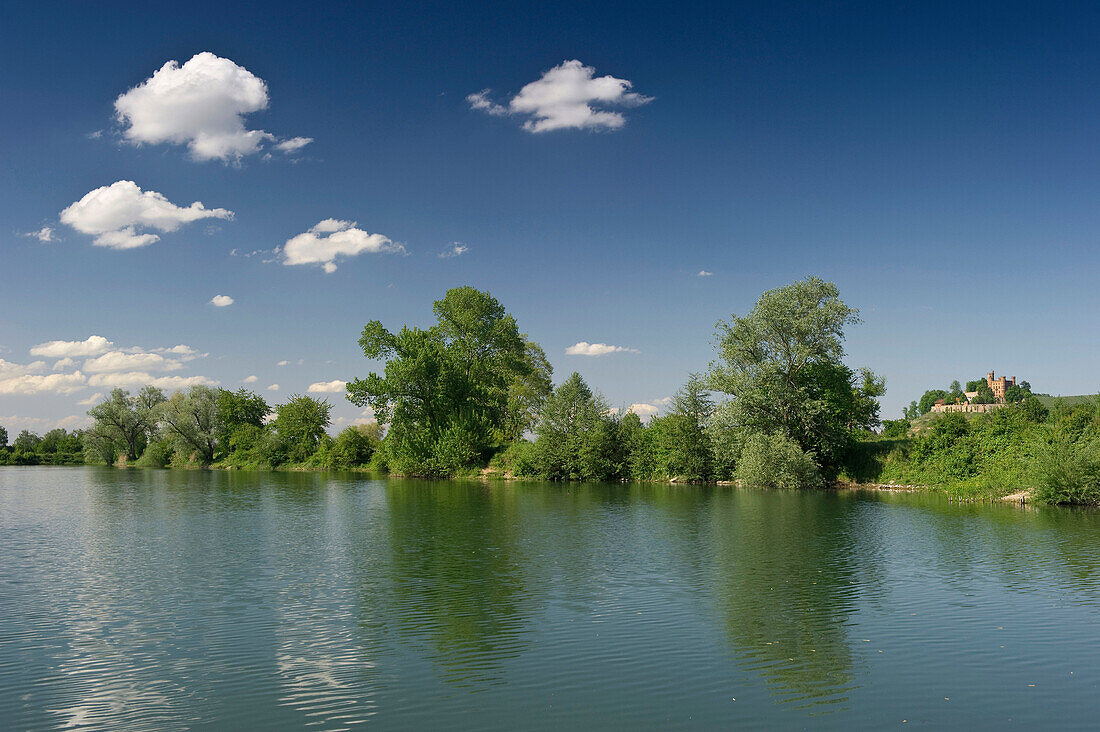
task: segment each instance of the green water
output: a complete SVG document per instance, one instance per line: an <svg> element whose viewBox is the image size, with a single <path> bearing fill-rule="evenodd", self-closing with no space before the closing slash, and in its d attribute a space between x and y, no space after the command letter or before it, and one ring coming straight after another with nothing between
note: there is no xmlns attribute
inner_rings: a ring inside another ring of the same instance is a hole
<svg viewBox="0 0 1100 732"><path fill-rule="evenodd" d="M1100 707L1100 513L952 504L933 496L747 490L658 486L577 486L369 480L351 475L138 471L85 468L2 468L0 472L0 729L343 729L365 725L382 729L651 728L876 728L908 725L1069 728L1094 726Z"/></svg>

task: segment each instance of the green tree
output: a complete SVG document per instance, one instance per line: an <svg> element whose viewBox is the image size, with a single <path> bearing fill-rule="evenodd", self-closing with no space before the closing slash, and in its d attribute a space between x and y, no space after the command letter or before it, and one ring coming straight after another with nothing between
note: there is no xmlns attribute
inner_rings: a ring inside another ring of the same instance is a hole
<svg viewBox="0 0 1100 732"><path fill-rule="evenodd" d="M918 404L918 407L920 415L926 414L930 412L932 408L938 400L942 399L946 402L948 394L945 390L939 389L927 390L922 396Z"/></svg>
<svg viewBox="0 0 1100 732"><path fill-rule="evenodd" d="M129 461L136 460L141 453L156 428L160 405L166 401L163 390L147 385L136 396L131 396L127 390L115 388L108 399L96 405L86 413L95 420L96 443L112 438L120 444L118 452L123 452ZM105 454L100 445L95 452Z"/></svg>
<svg viewBox="0 0 1100 732"><path fill-rule="evenodd" d="M186 460L196 459L202 466L213 462L218 449L218 436L223 430L217 406L219 390L203 385L193 385L187 392L178 391L158 409L162 421L176 446L176 453Z"/></svg>
<svg viewBox="0 0 1100 732"><path fill-rule="evenodd" d="M513 375L508 388L508 397L502 432L504 442L510 443L522 438L525 433L534 429L543 406L553 389L552 379L553 369L542 347L524 338L526 367Z"/></svg>
<svg viewBox="0 0 1100 732"><path fill-rule="evenodd" d="M42 440L41 436L28 430L24 429L18 435L12 443L13 452L20 453L31 453L35 452L36 448Z"/></svg>
<svg viewBox="0 0 1100 732"><path fill-rule="evenodd" d="M363 466L369 463L374 452L377 448L381 441L381 428L377 423L361 425L355 425L345 428L336 438L329 452L329 464L325 467L346 468Z"/></svg>
<svg viewBox="0 0 1100 732"><path fill-rule="evenodd" d="M325 435L325 430L331 423L330 415L332 406L327 400L319 400L303 395L294 395L286 404L276 406L277 417L274 421L275 431L286 442L291 460L301 462L309 458L317 449Z"/></svg>
<svg viewBox="0 0 1100 732"><path fill-rule="evenodd" d="M403 474L442 477L485 460L507 431L514 435L524 419L508 420L510 397L515 395L516 380L529 375L538 356L520 334L515 321L492 295L467 286L450 290L432 307L438 323L427 330L406 327L396 334L387 331L378 320L366 324L359 342L367 359L386 359L384 374L370 373L366 379L356 379L347 385L348 399L359 406L371 406L379 422L387 426L387 453L395 470Z"/></svg>
<svg viewBox="0 0 1100 732"><path fill-rule="evenodd" d="M614 461L614 452L607 443L612 439L610 426L604 423L611 421L606 402L591 390L579 373L575 372L555 389L545 404L540 422L536 430L535 460L540 476L548 480L606 480L612 477L610 463Z"/></svg>
<svg viewBox="0 0 1100 732"><path fill-rule="evenodd" d="M9 436L7 431L4 427L0 426L0 450L6 449Z"/></svg>
<svg viewBox="0 0 1100 732"><path fill-rule="evenodd" d="M986 379L983 378L978 380L968 381L966 385L966 392L973 392L978 390L979 386L984 384L988 386Z"/></svg>
<svg viewBox="0 0 1100 732"><path fill-rule="evenodd" d="M850 446L854 429L878 424L877 396L884 391L884 382L869 371L854 372L842 363L845 326L859 322L857 311L844 304L835 285L813 277L764 293L746 316L732 316L731 320L717 325L718 359L710 368L708 386L733 398L722 406L723 422L748 435L782 435L807 454L828 480L835 477ZM756 443L757 447L771 445L786 454L787 446L776 439Z"/></svg>
<svg viewBox="0 0 1100 732"><path fill-rule="evenodd" d="M241 427L248 426L262 428L266 417L270 414L271 408L261 396L242 388L235 392L219 389L217 393L216 404L219 428L217 438L219 446L225 450L229 450L232 434Z"/></svg>
<svg viewBox="0 0 1100 732"><path fill-rule="evenodd" d="M920 408L917 401L911 401L909 405L903 409L903 418L910 421L917 419L921 414Z"/></svg>
<svg viewBox="0 0 1100 732"><path fill-rule="evenodd" d="M673 412L664 420L663 441L664 467L668 477L675 477L692 482L706 482L712 480L714 475L713 447L706 427L715 407L714 402L707 391L704 379L698 374L690 374L687 383L675 394Z"/></svg>
<svg viewBox="0 0 1100 732"><path fill-rule="evenodd" d="M986 382L982 382L976 390L977 394L972 400L973 403L978 404L991 404L996 401L993 392Z"/></svg>

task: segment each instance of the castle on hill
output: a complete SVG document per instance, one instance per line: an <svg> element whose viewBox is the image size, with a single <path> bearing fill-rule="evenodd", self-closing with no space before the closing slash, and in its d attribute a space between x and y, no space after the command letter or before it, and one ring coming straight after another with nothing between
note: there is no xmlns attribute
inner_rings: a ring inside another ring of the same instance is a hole
<svg viewBox="0 0 1100 732"><path fill-rule="evenodd" d="M934 412L988 412L1004 406L1006 402L1006 388L1016 385L1016 377L1007 378L1003 376L995 379L995 372L991 370L986 376L986 382L995 399L993 404L979 404L972 402L978 395L978 391L964 392L965 401L952 404L947 403L942 399L937 400L930 410Z"/></svg>

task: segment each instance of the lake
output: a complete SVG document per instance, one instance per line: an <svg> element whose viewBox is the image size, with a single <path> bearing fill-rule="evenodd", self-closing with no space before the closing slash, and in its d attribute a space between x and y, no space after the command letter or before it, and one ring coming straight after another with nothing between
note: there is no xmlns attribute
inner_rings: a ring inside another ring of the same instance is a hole
<svg viewBox="0 0 1100 732"><path fill-rule="evenodd" d="M1100 512L959 504L931 495L841 492L766 492L720 487L577 485L376 480L353 474L246 473L75 468L0 468L0 729L343 729L366 725L381 729L698 728L760 727L853 729L904 725L1081 728L1096 725L1100 694Z"/></svg>

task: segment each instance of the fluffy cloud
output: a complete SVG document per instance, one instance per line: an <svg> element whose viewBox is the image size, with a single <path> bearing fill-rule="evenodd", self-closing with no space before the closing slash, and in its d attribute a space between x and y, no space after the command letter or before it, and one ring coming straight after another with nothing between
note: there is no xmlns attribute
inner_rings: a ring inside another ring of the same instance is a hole
<svg viewBox="0 0 1100 732"><path fill-rule="evenodd" d="M700 270L697 274L698 277L709 277L713 275L713 272L708 271L704 270Z"/></svg>
<svg viewBox="0 0 1100 732"><path fill-rule="evenodd" d="M81 406L93 406L103 397L103 393L97 392L87 398L79 401L76 403Z"/></svg>
<svg viewBox="0 0 1100 732"><path fill-rule="evenodd" d="M381 234L370 234L358 228L356 222L328 218L323 220L306 232L289 239L281 249L282 261L285 265L320 264L327 273L334 272L337 268L335 261L338 257L352 257L364 253L404 253L404 247Z"/></svg>
<svg viewBox="0 0 1100 732"><path fill-rule="evenodd" d="M288 360L282 360L276 363L277 368L278 367L286 366L290 363L289 362Z"/></svg>
<svg viewBox="0 0 1100 732"><path fill-rule="evenodd" d="M584 341L580 341L574 345L566 348L566 355L600 356L620 352L641 353L637 349L600 343L589 343Z"/></svg>
<svg viewBox="0 0 1100 732"><path fill-rule="evenodd" d="M100 373L130 371L175 371L184 367L180 361L166 358L161 354L149 352L137 352L109 351L103 355L84 361L84 370L90 373Z"/></svg>
<svg viewBox="0 0 1100 732"><path fill-rule="evenodd" d="M621 128L626 120L621 112L609 111L607 107L635 107L651 102L652 98L631 91L633 85L630 81L609 76L595 77L595 69L577 60L571 60L546 71L541 78L526 85L505 106L492 101L489 96L491 90L487 89L468 95L466 99L471 108L494 116L515 115L526 117L523 128L533 134L562 129L583 129L612 130Z"/></svg>
<svg viewBox="0 0 1100 732"><path fill-rule="evenodd" d="M52 368L55 371L61 371L76 366L76 361L70 357L65 357L55 362Z"/></svg>
<svg viewBox="0 0 1100 732"><path fill-rule="evenodd" d="M186 144L192 157L199 161L213 160L234 161L259 151L266 142L275 140L275 136L262 130L248 130L245 125L245 115L265 109L269 100L265 82L238 64L208 52L201 52L182 65L174 60L168 61L147 80L118 97L115 102L115 109L126 139L136 144ZM275 146L287 153L299 149L310 142L311 138L295 137L279 143Z"/></svg>
<svg viewBox="0 0 1100 732"><path fill-rule="evenodd" d="M0 423L9 428L9 441L15 438L15 432L25 429L33 431L42 432L57 428L73 429L87 426L92 420L86 416L72 415L56 420L38 417L25 417L17 415L0 416Z"/></svg>
<svg viewBox="0 0 1100 732"><path fill-rule="evenodd" d="M469 251L469 247L459 242L452 242L452 244L447 247L441 252L438 255L439 258L452 258L460 256Z"/></svg>
<svg viewBox="0 0 1100 732"><path fill-rule="evenodd" d="M250 375L243 380L243 383L253 383L257 381L258 381L258 377L255 375Z"/></svg>
<svg viewBox="0 0 1100 732"><path fill-rule="evenodd" d="M35 238L41 242L46 243L58 241L54 229L48 226L43 226L42 228L36 231L26 233L25 236Z"/></svg>
<svg viewBox="0 0 1100 732"><path fill-rule="evenodd" d="M277 149L285 153L290 154L298 151L307 145L313 142L313 138L305 137L294 137L280 142L275 145Z"/></svg>
<svg viewBox="0 0 1100 732"><path fill-rule="evenodd" d="M271 391L279 391L280 387L279 383L275 383L268 386L267 389Z"/></svg>
<svg viewBox="0 0 1100 732"><path fill-rule="evenodd" d="M70 374L59 373L45 374L22 373L0 376L0 395L31 395L46 392L60 394L70 394L83 388L87 380L83 372L77 371Z"/></svg>
<svg viewBox="0 0 1100 732"><path fill-rule="evenodd" d="M167 376L155 377L147 372L137 371L133 372L109 373L95 374L88 378L87 384L93 387L124 388L138 388L149 385L163 389L183 389L194 385L217 386L220 382L203 376Z"/></svg>
<svg viewBox="0 0 1100 732"><path fill-rule="evenodd" d="M235 301L232 297L220 294L213 297L210 301L210 303L219 308L228 306L233 304Z"/></svg>
<svg viewBox="0 0 1100 732"><path fill-rule="evenodd" d="M633 413L644 419L654 416L660 411L658 407L652 404L644 403L633 403L626 409L627 413Z"/></svg>
<svg viewBox="0 0 1100 732"><path fill-rule="evenodd" d="M346 382L338 380L334 380L329 382L319 382L311 384L308 388L308 392L313 393L343 393L345 390Z"/></svg>
<svg viewBox="0 0 1100 732"><path fill-rule="evenodd" d="M156 191L143 191L133 181L121 180L91 191L61 212L60 220L81 233L95 235L94 245L118 249L129 249L145 246L159 240L159 235L144 231L150 229L165 233L177 231L183 224L207 218L231 219L234 213L222 208L208 209L199 201L187 207L176 206Z"/></svg>
<svg viewBox="0 0 1100 732"><path fill-rule="evenodd" d="M81 357L95 356L104 353L113 347L114 343L101 336L93 335L83 341L67 341L57 340L38 344L30 349L30 355L52 358Z"/></svg>

